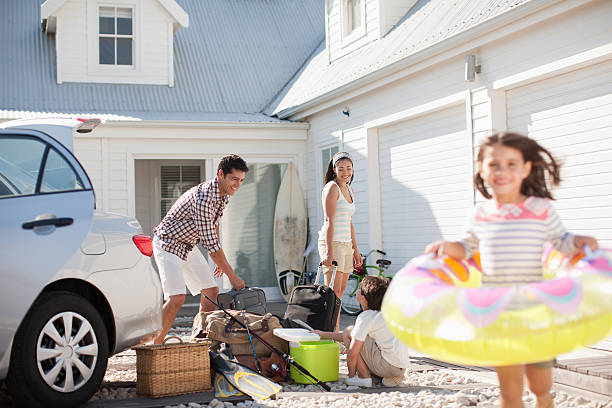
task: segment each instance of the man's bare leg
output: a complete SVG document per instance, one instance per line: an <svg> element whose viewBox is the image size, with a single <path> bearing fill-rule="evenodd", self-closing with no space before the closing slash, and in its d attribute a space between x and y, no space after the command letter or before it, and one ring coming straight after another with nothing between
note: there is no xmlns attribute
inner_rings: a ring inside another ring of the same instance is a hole
<svg viewBox="0 0 612 408"><path fill-rule="evenodd" d="M164 304L162 310L162 330L154 340L153 343L156 344L161 344L165 338L173 323L177 313L183 304L185 299L185 294L181 294L177 295L173 295L168 298Z"/></svg>
<svg viewBox="0 0 612 408"><path fill-rule="evenodd" d="M203 289L201 291L200 304L199 313L205 312L212 311L216 310L216 306L213 303L206 299L205 295L209 297L212 300L216 302L217 301L217 297L219 293L219 288L216 286L211 288Z"/></svg>

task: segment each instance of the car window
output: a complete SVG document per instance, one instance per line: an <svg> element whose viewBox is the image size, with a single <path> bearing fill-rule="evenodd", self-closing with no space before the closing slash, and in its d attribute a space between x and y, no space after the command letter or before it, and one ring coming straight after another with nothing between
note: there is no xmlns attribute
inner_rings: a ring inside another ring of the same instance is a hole
<svg viewBox="0 0 612 408"><path fill-rule="evenodd" d="M46 146L44 142L34 138L18 138L6 137L0 139L0 178L4 185L0 192L0 197L34 194L43 156Z"/></svg>
<svg viewBox="0 0 612 408"><path fill-rule="evenodd" d="M49 192L68 191L84 189L84 185L72 167L59 152L52 148L51 148L47 157L43 173L42 183L39 191L43 193Z"/></svg>

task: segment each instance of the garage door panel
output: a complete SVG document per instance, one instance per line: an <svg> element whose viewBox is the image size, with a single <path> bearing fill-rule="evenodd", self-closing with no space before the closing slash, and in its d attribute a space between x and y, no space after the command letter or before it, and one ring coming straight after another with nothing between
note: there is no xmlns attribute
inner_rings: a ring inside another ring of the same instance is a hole
<svg viewBox="0 0 612 408"><path fill-rule="evenodd" d="M546 132L539 132L532 136L535 139L542 142L557 148L568 146L573 146L581 144L595 142L609 138L609 136L612 132L612 128L605 126L600 128L585 129L581 128L579 132L568 134L561 134L553 129L553 130Z"/></svg>
<svg viewBox="0 0 612 408"><path fill-rule="evenodd" d="M398 183L394 186L389 187L390 191L394 190L401 190L405 188L404 185L409 183L412 189L416 191L424 191L432 188L437 189L442 188L449 192L457 191L461 191L465 185L472 185L469 181L462 179L461 175L455 175L446 177L433 177L430 179L426 179L412 180L406 176L398 177L398 181L402 182L404 183Z"/></svg>
<svg viewBox="0 0 612 408"><path fill-rule="evenodd" d="M575 198L565 197L561 200L555 201L555 207L559 209L571 209L583 211L583 216L587 219L589 214L593 213L593 209L600 209L605 212L610 213L608 207L612 206L612 195L599 191L594 191L588 198L586 201L584 197Z"/></svg>
<svg viewBox="0 0 612 408"><path fill-rule="evenodd" d="M516 98L515 90L509 91L515 104L519 104L516 109L509 113L508 120L511 125L515 121L522 122L525 116L530 117L537 121L544 121L552 117L559 117L582 110L588 110L593 108L593 106L600 106L609 103L609 97L605 90L602 90L601 86L603 78L593 79L595 83L587 87L575 89L569 86L561 92L553 95L537 94L520 98ZM563 105L550 105L551 100L563 101Z"/></svg>
<svg viewBox="0 0 612 408"><path fill-rule="evenodd" d="M452 162L447 165L446 162L442 169L440 163L430 164L422 166L408 166L404 168L397 169L395 174L400 177L410 176L411 182L416 183L422 180L432 180L433 183L434 181L447 178L449 172L458 171L463 170L464 165L461 158L457 158L456 164Z"/></svg>
<svg viewBox="0 0 612 408"><path fill-rule="evenodd" d="M606 92L597 93L591 90L601 87L602 83L610 82L610 78L609 74L612 69L612 59L586 68L573 71L525 86L517 88L511 90L513 97L519 102L522 100L527 103L519 106L513 111L518 112L527 105L533 105L548 98L555 98L568 92L573 93L580 99L587 99L599 95L605 95ZM588 91L581 95L580 91Z"/></svg>
<svg viewBox="0 0 612 408"><path fill-rule="evenodd" d="M568 198L577 198L584 197L585 200L589 199L589 197L598 196L603 193L608 195L612 190L612 183L607 183L600 186L582 186L563 188L554 191L554 195L558 200L562 200Z"/></svg>
<svg viewBox="0 0 612 408"><path fill-rule="evenodd" d="M586 231L600 240L602 245L612 247L612 224L609 218L612 212L612 60L601 63L508 91L506 96L508 129L527 134L537 140L562 162L562 183L553 193L557 199L555 205L568 229L582 233Z"/></svg>
<svg viewBox="0 0 612 408"><path fill-rule="evenodd" d="M586 110L551 118L537 122L538 126L537 131L533 131L533 137L539 140L544 140L566 135L575 135L603 128L609 126L607 119L612 108L612 104L604 108L595 110Z"/></svg>
<svg viewBox="0 0 612 408"><path fill-rule="evenodd" d="M557 211L560 217L565 220L576 219L592 219L605 218L610 216L610 213L604 208L599 207L591 208L577 208L579 209L574 208L564 209L556 206Z"/></svg>
<svg viewBox="0 0 612 408"><path fill-rule="evenodd" d="M400 137L396 142L405 144L394 145L389 146L386 156L381 155L381 158L388 158L393 157L396 159L400 159L404 158L414 160L418 163L428 162L430 160L463 147L463 145L456 140L444 140L438 139L430 141L429 145L413 146L405 146L406 141L402 141ZM459 136L461 132L457 132L448 136L455 139ZM436 151L432 151L432 145L436 146Z"/></svg>
<svg viewBox="0 0 612 408"><path fill-rule="evenodd" d="M586 164L582 163L578 163L572 166L571 163L569 165L566 160L561 171L561 176L563 180L573 177L578 177L583 176L603 174L607 175L607 173L601 171L601 163L597 162L594 162Z"/></svg>
<svg viewBox="0 0 612 408"><path fill-rule="evenodd" d="M465 106L460 105L407 121L379 130L380 141L379 154L381 185L381 202L383 245L393 263L395 271L411 258L421 253L428 243L445 236L451 239L458 236L464 229L466 215L471 205L471 138L466 131Z"/></svg>

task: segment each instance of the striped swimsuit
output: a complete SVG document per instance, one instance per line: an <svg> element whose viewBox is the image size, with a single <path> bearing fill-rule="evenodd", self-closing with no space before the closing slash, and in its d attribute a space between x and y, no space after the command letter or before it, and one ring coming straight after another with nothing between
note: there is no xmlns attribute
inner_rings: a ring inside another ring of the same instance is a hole
<svg viewBox="0 0 612 408"><path fill-rule="evenodd" d="M545 242L550 242L554 248L567 255L574 251L573 236L567 232L549 199L534 197L528 197L525 201L515 204L499 204L492 200L478 204L470 220L466 235L460 240L466 251L466 258L471 257L475 252L480 251L483 274L483 284L492 286L533 282L542 280L542 263L541 259Z"/></svg>
<svg viewBox="0 0 612 408"><path fill-rule="evenodd" d="M352 217L355 212L355 208L354 197L350 187L348 185L349 194L353 202L349 203L344 197L339 185L335 181L331 181L338 187L340 196L337 201L337 204L333 228L334 226L333 242L352 242L351 231L351 223ZM325 230L325 225L319 232L319 241L326 241Z"/></svg>

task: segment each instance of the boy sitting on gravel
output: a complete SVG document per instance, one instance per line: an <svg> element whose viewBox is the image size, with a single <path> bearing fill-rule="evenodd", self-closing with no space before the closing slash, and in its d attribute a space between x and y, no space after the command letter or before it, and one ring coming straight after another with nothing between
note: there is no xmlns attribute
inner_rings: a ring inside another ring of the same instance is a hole
<svg viewBox="0 0 612 408"><path fill-rule="evenodd" d="M405 369L409 364L409 349L394 336L387 326L380 311L382 301L389 283L389 279L372 276L367 276L362 280L356 293L357 299L362 306L363 312L358 316L354 326L349 326L344 332L328 332L314 331L322 338L330 338L334 340L342 340L348 348L347 362L349 375L344 382L348 385L354 385L364 387L370 387L372 383L371 373L382 378L383 385L389 387L397 386L403 381Z"/></svg>

